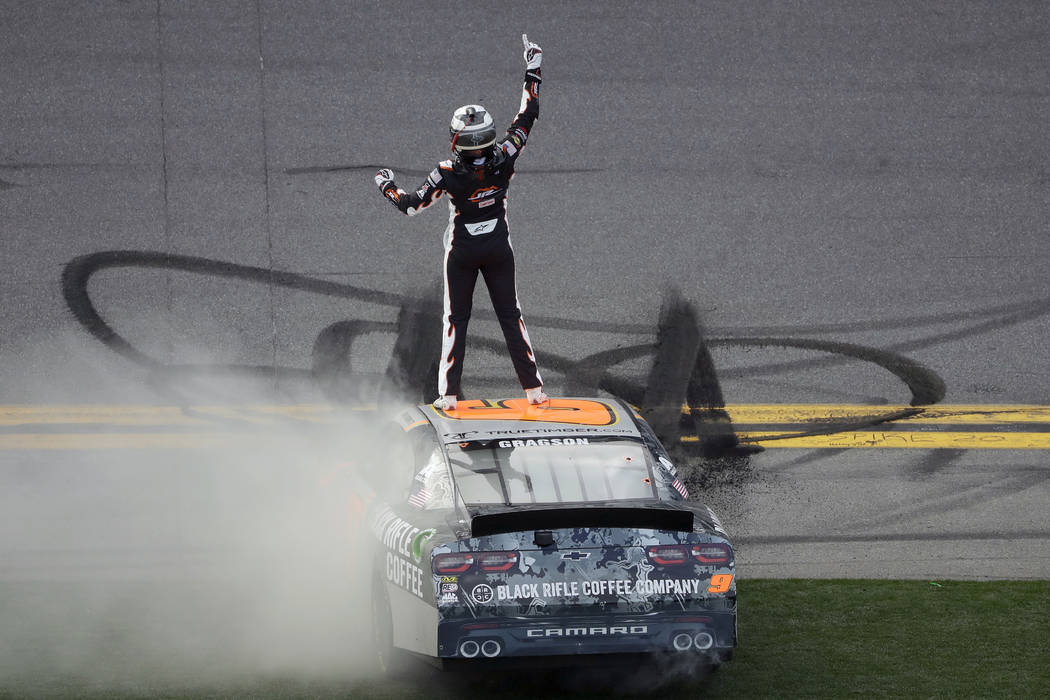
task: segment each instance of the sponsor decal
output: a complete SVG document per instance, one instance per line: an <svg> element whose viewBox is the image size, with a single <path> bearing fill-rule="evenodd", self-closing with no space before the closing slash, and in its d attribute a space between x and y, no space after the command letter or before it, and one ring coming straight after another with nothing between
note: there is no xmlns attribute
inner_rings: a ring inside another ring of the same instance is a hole
<svg viewBox="0 0 1050 700"><path fill-rule="evenodd" d="M526 630L526 636L530 638L575 637L615 636L644 635L648 633L648 625L631 625L629 626L611 626L548 628L536 628Z"/></svg>
<svg viewBox="0 0 1050 700"><path fill-rule="evenodd" d="M420 509L424 509L430 498L430 493L426 488L421 488L420 490L412 494L408 499L408 503L414 507Z"/></svg>
<svg viewBox="0 0 1050 700"><path fill-rule="evenodd" d="M610 596L699 595L702 581L698 579L651 579L634 581L623 579L612 580L553 582L514 584L499 585L495 587L496 600L529 600L539 598L553 598L587 596L592 597Z"/></svg>
<svg viewBox="0 0 1050 700"><path fill-rule="evenodd" d="M458 595L459 587L457 577L453 576L446 576L441 578L439 586L439 601L442 603L454 603L458 602Z"/></svg>
<svg viewBox="0 0 1050 700"><path fill-rule="evenodd" d="M496 587L496 593L498 600L504 600L540 598L575 597L580 596L580 582L574 581L554 582L530 583L515 585L501 585Z"/></svg>
<svg viewBox="0 0 1050 700"><path fill-rule="evenodd" d="M487 584L478 584L472 589L471 596L475 602L482 604L486 604L492 601L494 594L492 587Z"/></svg>
<svg viewBox="0 0 1050 700"><path fill-rule="evenodd" d="M483 222L466 223L464 225L468 233L472 235L478 235L493 232L498 224L498 219L491 219Z"/></svg>
<svg viewBox="0 0 1050 700"><path fill-rule="evenodd" d="M672 486L683 498L688 499L689 497L688 491L678 478L675 478L672 483Z"/></svg>
<svg viewBox="0 0 1050 700"><path fill-rule="evenodd" d="M372 530L385 547L407 558L411 557L417 562L421 561L423 545L437 532L433 529L421 530L398 516L391 510L385 506L378 511L372 523Z"/></svg>
<svg viewBox="0 0 1050 700"><path fill-rule="evenodd" d="M389 551L386 554L386 576L389 581L423 599L423 570L419 567Z"/></svg>
<svg viewBox="0 0 1050 700"><path fill-rule="evenodd" d="M707 589L709 593L725 593L729 591L734 577L734 574L714 574L711 578L711 584Z"/></svg>
<svg viewBox="0 0 1050 700"><path fill-rule="evenodd" d="M423 548L426 542L436 534L436 529L430 528L417 533L412 541L412 556L417 563L422 560L423 552Z"/></svg>
<svg viewBox="0 0 1050 700"><path fill-rule="evenodd" d="M469 201L477 203L481 201L495 196L500 190L500 188L496 186L488 186L476 190L468 197Z"/></svg>
<svg viewBox="0 0 1050 700"><path fill-rule="evenodd" d="M573 445L585 445L589 444L588 438L579 437L581 438L551 438L502 440L498 442L498 447L505 448L514 448L544 446Z"/></svg>
<svg viewBox="0 0 1050 700"><path fill-rule="evenodd" d="M589 552L575 551L570 552L565 552L561 554L561 560L568 560L577 561L591 557Z"/></svg>
<svg viewBox="0 0 1050 700"><path fill-rule="evenodd" d="M540 427L520 429L499 429L498 435L528 434L532 435L556 433L563 434L569 430L574 433L585 433L602 437L611 436L616 437L626 435L625 431L615 428L596 428L575 426L570 429L562 428L548 428ZM443 433L443 437L455 441L461 441L477 435L484 435L491 434L481 431L470 431L466 432L451 432Z"/></svg>

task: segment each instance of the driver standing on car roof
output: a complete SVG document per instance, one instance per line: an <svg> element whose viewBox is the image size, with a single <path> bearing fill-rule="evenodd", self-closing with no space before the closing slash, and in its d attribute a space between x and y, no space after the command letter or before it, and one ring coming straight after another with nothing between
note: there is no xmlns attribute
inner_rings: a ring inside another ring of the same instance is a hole
<svg viewBox="0 0 1050 700"><path fill-rule="evenodd" d="M433 406L443 410L455 409L460 390L467 328L471 313L474 288L479 271L484 278L521 386L532 405L549 401L542 389L542 382L516 294L514 258L504 204L517 159L538 116L538 89L541 79L542 49L522 34L526 70L520 110L504 137L498 141L492 116L481 105L465 105L454 112L450 127L453 159L440 162L418 189L408 193L397 186L391 169L380 169L374 179L382 194L403 213L413 216L445 194L449 195L450 219L444 235L444 276L443 339L438 375L438 397Z"/></svg>

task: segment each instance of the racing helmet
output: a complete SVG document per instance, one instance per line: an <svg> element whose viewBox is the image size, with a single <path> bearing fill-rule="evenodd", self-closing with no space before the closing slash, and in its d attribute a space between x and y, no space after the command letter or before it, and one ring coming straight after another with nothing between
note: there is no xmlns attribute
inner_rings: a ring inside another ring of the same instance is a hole
<svg viewBox="0 0 1050 700"><path fill-rule="evenodd" d="M453 152L464 161L487 157L492 153L496 140L496 130L492 117L485 108L480 105L466 105L457 109L452 118L449 131Z"/></svg>

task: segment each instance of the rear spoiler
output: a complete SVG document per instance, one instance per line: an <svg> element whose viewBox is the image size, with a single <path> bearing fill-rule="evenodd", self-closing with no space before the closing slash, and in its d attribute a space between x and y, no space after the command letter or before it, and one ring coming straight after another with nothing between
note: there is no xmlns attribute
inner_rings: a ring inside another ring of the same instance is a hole
<svg viewBox="0 0 1050 700"><path fill-rule="evenodd" d="M496 510L500 507L473 507L470 525L472 537L478 537L520 531L597 527L637 528L684 532L693 532L694 515L692 511L662 505L657 507L633 506L596 506L552 507L523 510Z"/></svg>

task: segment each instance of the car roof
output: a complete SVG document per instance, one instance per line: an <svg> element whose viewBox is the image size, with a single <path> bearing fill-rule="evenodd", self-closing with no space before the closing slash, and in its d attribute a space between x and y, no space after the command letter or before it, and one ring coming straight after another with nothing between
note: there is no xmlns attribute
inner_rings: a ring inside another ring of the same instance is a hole
<svg viewBox="0 0 1050 700"><path fill-rule="evenodd" d="M525 398L461 400L455 410L439 410L431 404L419 406L419 410L434 428L440 438L448 442L466 439L479 440L505 437L595 435L640 438L640 432L632 417L638 415L625 404L617 400L581 397L553 398L541 405L530 405Z"/></svg>

